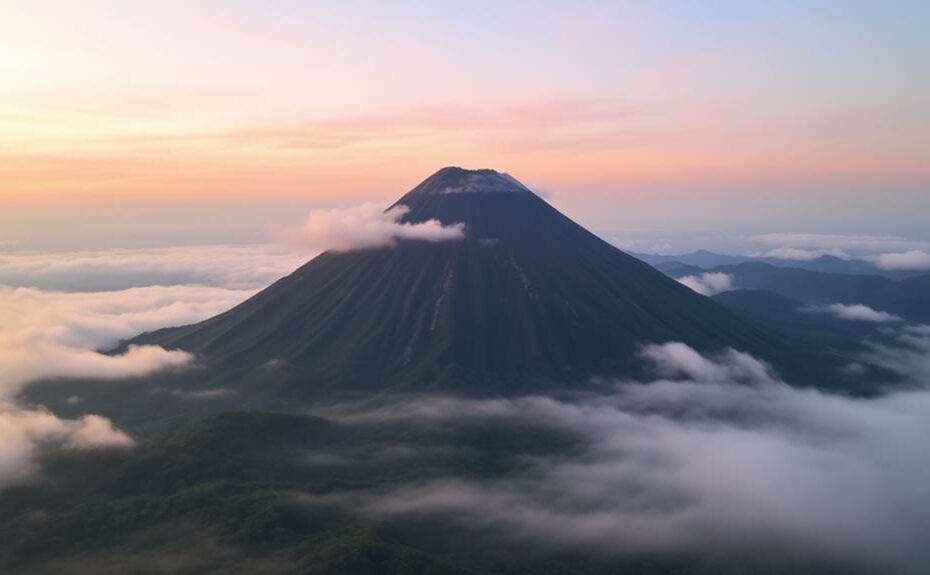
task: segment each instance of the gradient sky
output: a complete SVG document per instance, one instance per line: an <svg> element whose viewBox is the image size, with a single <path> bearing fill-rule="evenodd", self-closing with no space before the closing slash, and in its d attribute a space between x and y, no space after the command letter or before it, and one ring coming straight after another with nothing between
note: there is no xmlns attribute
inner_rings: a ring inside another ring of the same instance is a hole
<svg viewBox="0 0 930 575"><path fill-rule="evenodd" d="M259 241L269 226L299 220L306 208L392 200L443 165L500 168L548 194L556 205L601 233L654 238L681 233L731 235L777 231L894 234L930 241L930 34L930 3L925 1L619 2L509 2L85 1L0 0L0 242L30 247L109 246L210 241Z"/></svg>

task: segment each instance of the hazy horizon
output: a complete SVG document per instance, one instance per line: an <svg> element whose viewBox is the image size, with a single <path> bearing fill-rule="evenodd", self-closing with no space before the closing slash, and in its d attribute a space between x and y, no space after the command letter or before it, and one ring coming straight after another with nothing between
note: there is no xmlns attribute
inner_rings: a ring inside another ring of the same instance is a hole
<svg viewBox="0 0 930 575"><path fill-rule="evenodd" d="M880 5L836 1L683 5L679 3L470 4L467 8L427 2L391 7L360 1L334 7L321 3L205 3L163 2L157 6L100 1L91 8L69 2L10 3L0 24L0 243L30 249L79 249L191 243L262 242L274 226L295 224L297 211L379 202L386 205L441 166L487 167L512 173L591 229L622 242L645 242L679 251L701 248L740 252L739 235L777 232L898 236L917 241L930 241L923 215L930 212L930 71L923 55L929 47L921 24L930 18L927 3L912 1Z"/></svg>
<svg viewBox="0 0 930 575"><path fill-rule="evenodd" d="M884 195L861 195L843 200L830 193L809 194L788 205L777 192L757 199L732 192L712 192L686 199L656 197L655 193L642 192L653 199L646 203L609 193L579 195L531 185L544 199L604 239L625 250L637 253L678 254L703 249L732 255L762 255L778 247L820 247L800 245L774 245L753 240L756 236L780 234L836 236L830 247L842 250L833 254L848 259L899 251L902 245L930 252L930 229L925 224L923 215L930 212L930 194L921 189L899 191L891 203ZM0 253L27 251L73 251L226 244L260 244L274 242L274 230L299 225L310 211L351 207L370 202L386 208L420 180L396 189L387 189L357 197L326 196L140 199L122 198L59 201L54 203L8 202L0 217ZM893 241L863 248L862 236ZM733 212L743 210L746 214L734 219ZM884 216L883 212L901 212Z"/></svg>

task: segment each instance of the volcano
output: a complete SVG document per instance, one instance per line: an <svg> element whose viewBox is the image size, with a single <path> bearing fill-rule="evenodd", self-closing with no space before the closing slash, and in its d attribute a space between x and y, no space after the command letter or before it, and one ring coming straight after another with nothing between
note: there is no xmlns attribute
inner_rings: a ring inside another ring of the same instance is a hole
<svg viewBox="0 0 930 575"><path fill-rule="evenodd" d="M784 365L786 354L778 338L607 243L569 219L511 176L488 169L474 170L450 167L438 171L392 205L406 209L403 220L411 224L435 219L445 224L465 224L464 240L440 242L401 240L393 247L323 253L237 307L201 323L144 334L132 341L194 352L213 379L250 382L279 372L285 396L310 396L328 392L421 391L502 392L543 385L570 385L597 376L639 376L638 350L643 344L677 341L708 353L731 346Z"/></svg>

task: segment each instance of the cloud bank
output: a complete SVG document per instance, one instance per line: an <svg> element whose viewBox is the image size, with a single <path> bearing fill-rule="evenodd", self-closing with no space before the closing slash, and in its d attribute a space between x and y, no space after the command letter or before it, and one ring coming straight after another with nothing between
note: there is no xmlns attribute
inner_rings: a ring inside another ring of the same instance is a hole
<svg viewBox="0 0 930 575"><path fill-rule="evenodd" d="M913 271L930 270L930 253L922 250L913 249L902 252L880 254L874 260L877 267L887 270L900 270Z"/></svg>
<svg viewBox="0 0 930 575"><path fill-rule="evenodd" d="M846 252L838 248L824 249L813 249L790 247L782 247L770 250L764 253L764 257L801 261L810 261L825 256L831 256L849 260L851 256Z"/></svg>
<svg viewBox="0 0 930 575"><path fill-rule="evenodd" d="M11 485L28 479L39 470L34 460L39 454L55 449L123 449L132 447L135 443L127 434L115 428L108 419L95 415L87 415L75 420L62 420L44 408L21 409L8 404L0 404L0 491Z"/></svg>
<svg viewBox="0 0 930 575"><path fill-rule="evenodd" d="M300 249L318 252L326 250L340 251L392 247L402 240L417 240L434 242L462 240L465 236L465 225L460 223L445 225L434 219L419 223L408 223L401 220L410 209L401 205L384 212L377 204L367 203L354 208L311 211L302 227L279 232L278 238L286 244Z"/></svg>
<svg viewBox="0 0 930 575"><path fill-rule="evenodd" d="M253 290L232 290L202 286L156 286L111 292L77 293L48 292L31 288L8 288L0 286L0 314L5 320L0 327L0 398L8 397L28 381L49 377L78 377L112 379L147 375L159 369L183 367L192 360L188 354L152 346L133 347L123 354L115 356L100 354L97 350L114 346L122 339L146 331L166 326L185 324L201 320L226 310L252 294Z"/></svg>
<svg viewBox="0 0 930 575"><path fill-rule="evenodd" d="M832 256L844 259L862 258L872 262L880 269L891 271L913 271L930 270L930 246L925 242L913 241L897 236L850 235L795 233L771 233L749 236L750 240L756 243L774 247L763 254L765 256L791 260L808 261L824 256Z"/></svg>
<svg viewBox="0 0 930 575"><path fill-rule="evenodd" d="M81 293L51 292L33 288L0 288L0 364L0 489L32 477L38 470L37 457L54 449L99 449L132 447L133 440L105 418L91 414L75 419L62 419L40 406L19 406L12 400L23 386L37 379L61 378L123 379L144 376L160 370L186 368L194 358L183 351L169 351L156 346L132 346L121 355L101 354L98 350L112 347L120 340L151 329L194 322L212 316L242 301L255 291L203 286L154 286L116 291ZM75 396L67 401L72 405L81 405L81 398Z"/></svg>
<svg viewBox="0 0 930 575"><path fill-rule="evenodd" d="M903 321L901 317L897 315L882 311L876 310L868 306L860 304L832 304L825 306L815 306L807 309L811 311L831 314L838 319L854 321L877 323L885 323L898 322Z"/></svg>
<svg viewBox="0 0 930 575"><path fill-rule="evenodd" d="M722 292L734 289L733 284L733 278L731 275L719 272L709 272L698 275L690 275L678 278L679 282L700 294L707 296L712 296Z"/></svg>
<svg viewBox="0 0 930 575"><path fill-rule="evenodd" d="M345 421L505 422L542 424L580 437L585 445L581 451L529 459L517 471L492 480L474 481L453 477L376 492L346 495L339 503L376 516L426 518L475 530L475 536L548 550L591 550L622 555L684 553L735 558L747 570L756 562L806 559L874 572L921 572L930 562L925 540L930 521L930 454L921 439L930 433L930 391L923 387L874 399L859 399L794 388L783 383L764 362L734 350L706 357L680 342L644 348L643 356L661 377L648 382L605 382L611 392L568 401L539 396L488 400L416 398L377 408L347 409L334 415ZM914 340L900 352L925 363L930 345L930 328L915 328L900 332Z"/></svg>
<svg viewBox="0 0 930 575"><path fill-rule="evenodd" d="M749 239L758 243L771 246L823 250L862 250L876 252L898 249L906 249L915 245L915 242L896 236L854 235L803 233L788 233L782 232L753 235Z"/></svg>
<svg viewBox="0 0 930 575"><path fill-rule="evenodd" d="M158 285L204 285L244 290L262 288L299 267L307 257L275 245L209 245L161 248L123 249L71 252L0 252L0 284L12 287L32 287L46 290L76 292L106 291Z"/></svg>

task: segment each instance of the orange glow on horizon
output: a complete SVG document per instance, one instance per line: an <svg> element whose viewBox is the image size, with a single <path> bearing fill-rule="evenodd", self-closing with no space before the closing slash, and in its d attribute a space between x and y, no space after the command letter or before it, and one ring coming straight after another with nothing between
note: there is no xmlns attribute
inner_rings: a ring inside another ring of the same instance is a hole
<svg viewBox="0 0 930 575"><path fill-rule="evenodd" d="M930 114L920 89L896 90L894 85L863 87L860 76L845 77L831 67L818 69L807 52L796 62L784 46L762 46L739 36L720 44L661 33L649 9L541 8L532 14L497 7L504 30L526 20L526 38L455 34L467 14L428 11L435 21L427 23L398 18L363 18L349 10L277 17L247 3L224 10L169 1L159 8L105 1L94 11L63 2L12 5L0 26L0 201L96 198L334 195L369 197L406 188L444 165L484 166L509 171L533 184L565 192L656 184L768 184L781 181L930 181L926 136ZM864 47L846 47L853 56Z"/></svg>

